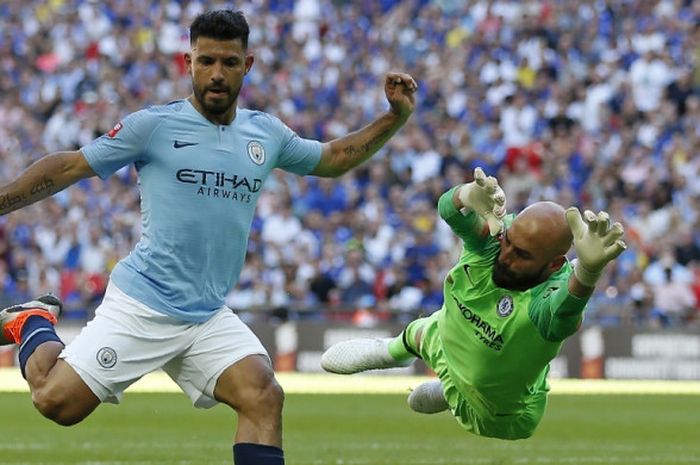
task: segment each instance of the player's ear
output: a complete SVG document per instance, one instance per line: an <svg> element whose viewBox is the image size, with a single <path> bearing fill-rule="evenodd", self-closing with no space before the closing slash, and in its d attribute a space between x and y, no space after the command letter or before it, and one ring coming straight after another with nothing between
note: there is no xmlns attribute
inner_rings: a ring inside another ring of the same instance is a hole
<svg viewBox="0 0 700 465"><path fill-rule="evenodd" d="M184 60L187 72L191 72L192 68L192 54L188 52L185 52L184 55Z"/></svg>
<svg viewBox="0 0 700 465"><path fill-rule="evenodd" d="M566 257L564 255L560 255L560 256L554 258L550 263L549 268L552 273L556 272L557 271L563 266L566 261Z"/></svg>
<svg viewBox="0 0 700 465"><path fill-rule="evenodd" d="M245 74L247 74L251 69L253 65L254 61L254 56L251 54L245 56Z"/></svg>

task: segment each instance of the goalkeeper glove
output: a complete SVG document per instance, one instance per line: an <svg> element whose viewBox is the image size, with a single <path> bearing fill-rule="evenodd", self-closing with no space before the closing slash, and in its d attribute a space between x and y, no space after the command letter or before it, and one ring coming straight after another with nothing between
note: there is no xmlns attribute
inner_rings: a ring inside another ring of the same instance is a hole
<svg viewBox="0 0 700 465"><path fill-rule="evenodd" d="M462 205L460 212L465 216L470 209L486 220L491 236L499 234L503 229L503 218L506 212L506 199L505 194L495 178L491 176L487 177L481 168L477 167L474 171L474 181L461 186L458 193L458 197Z"/></svg>
<svg viewBox="0 0 700 465"><path fill-rule="evenodd" d="M604 268L607 264L621 254L626 248L626 244L621 240L624 230L619 221L610 226L609 213L602 211L596 216L591 210L585 210L583 219L577 207L570 207L566 212L566 218L573 235L573 242L577 257L574 261L574 273L578 281L583 285L590 287L594 287Z"/></svg>

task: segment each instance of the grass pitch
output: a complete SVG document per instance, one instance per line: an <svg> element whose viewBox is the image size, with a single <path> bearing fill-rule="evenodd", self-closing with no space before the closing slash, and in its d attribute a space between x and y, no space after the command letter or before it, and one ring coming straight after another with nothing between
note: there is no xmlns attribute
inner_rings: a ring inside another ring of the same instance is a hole
<svg viewBox="0 0 700 465"><path fill-rule="evenodd" d="M339 465L576 464L700 464L699 415L700 395L553 395L542 425L534 437L523 441L510 442L479 438L465 433L448 413L427 416L413 413L405 405L405 394L288 394L285 409L285 447L288 465ZM29 394L2 392L0 396L0 465L103 465L232 465L230 442L236 421L231 411L222 405L207 411L193 409L185 395L170 393L127 393L121 406L103 405L83 423L70 428L56 426L42 418L31 406Z"/></svg>

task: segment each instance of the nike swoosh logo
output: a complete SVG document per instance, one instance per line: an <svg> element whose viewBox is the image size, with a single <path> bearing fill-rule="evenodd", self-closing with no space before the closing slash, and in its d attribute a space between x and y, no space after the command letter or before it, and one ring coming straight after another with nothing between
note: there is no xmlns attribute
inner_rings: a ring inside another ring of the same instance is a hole
<svg viewBox="0 0 700 465"><path fill-rule="evenodd" d="M470 269L470 265L469 264L465 264L463 268L467 277L469 281L472 286L474 285L474 283L470 274L469 267Z"/></svg>
<svg viewBox="0 0 700 465"><path fill-rule="evenodd" d="M182 142L175 140L173 146L173 147L177 149L185 147L190 146L198 145L198 143Z"/></svg>

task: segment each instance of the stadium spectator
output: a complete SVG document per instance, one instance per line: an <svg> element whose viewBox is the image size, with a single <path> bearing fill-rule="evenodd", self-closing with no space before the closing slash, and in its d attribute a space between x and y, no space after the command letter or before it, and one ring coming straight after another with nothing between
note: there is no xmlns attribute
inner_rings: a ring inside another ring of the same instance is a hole
<svg viewBox="0 0 700 465"><path fill-rule="evenodd" d="M657 322L661 326L678 326L684 321L690 318L694 312L697 302L694 294L689 283L675 278L672 266L663 268L664 276L663 281L653 286L654 306L651 313L651 318Z"/></svg>

